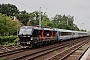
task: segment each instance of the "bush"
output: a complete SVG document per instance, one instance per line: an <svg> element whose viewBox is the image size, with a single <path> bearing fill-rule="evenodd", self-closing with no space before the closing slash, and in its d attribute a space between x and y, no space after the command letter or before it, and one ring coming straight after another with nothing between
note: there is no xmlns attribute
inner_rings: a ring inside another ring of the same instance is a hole
<svg viewBox="0 0 90 60"><path fill-rule="evenodd" d="M19 40L15 40L19 38L16 36L0 36L0 45L8 45L9 43L9 45L13 43L15 43Z"/></svg>

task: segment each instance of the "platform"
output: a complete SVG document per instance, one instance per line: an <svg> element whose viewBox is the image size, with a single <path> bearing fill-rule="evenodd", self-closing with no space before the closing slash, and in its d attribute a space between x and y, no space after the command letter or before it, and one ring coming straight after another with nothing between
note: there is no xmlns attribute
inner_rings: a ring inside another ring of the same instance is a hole
<svg viewBox="0 0 90 60"><path fill-rule="evenodd" d="M89 47L85 54L83 56L80 60L90 60L90 47Z"/></svg>
<svg viewBox="0 0 90 60"><path fill-rule="evenodd" d="M89 49L89 53L86 59L86 60L90 60L90 47Z"/></svg>

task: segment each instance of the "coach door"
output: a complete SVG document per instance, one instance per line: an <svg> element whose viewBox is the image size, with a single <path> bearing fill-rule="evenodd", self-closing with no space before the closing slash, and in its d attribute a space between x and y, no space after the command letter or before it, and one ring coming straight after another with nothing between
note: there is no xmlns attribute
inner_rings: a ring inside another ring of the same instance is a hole
<svg viewBox="0 0 90 60"><path fill-rule="evenodd" d="M57 31L57 36L59 42L60 40L60 33L61 32Z"/></svg>

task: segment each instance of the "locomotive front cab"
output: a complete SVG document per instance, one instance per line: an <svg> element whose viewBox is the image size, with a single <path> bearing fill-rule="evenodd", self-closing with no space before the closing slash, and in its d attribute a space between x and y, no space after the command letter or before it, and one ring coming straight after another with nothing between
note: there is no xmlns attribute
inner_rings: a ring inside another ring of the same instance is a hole
<svg viewBox="0 0 90 60"><path fill-rule="evenodd" d="M30 45L31 44L32 36L33 29L31 28L26 27L22 27L19 32L19 36L18 34L19 39L18 44L24 46Z"/></svg>

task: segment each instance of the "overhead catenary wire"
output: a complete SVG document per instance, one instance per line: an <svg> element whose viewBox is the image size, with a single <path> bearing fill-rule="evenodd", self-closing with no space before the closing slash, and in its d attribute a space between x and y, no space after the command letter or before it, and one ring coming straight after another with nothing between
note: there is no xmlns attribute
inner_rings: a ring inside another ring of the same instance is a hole
<svg viewBox="0 0 90 60"><path fill-rule="evenodd" d="M18 3L27 7L36 11L38 11L38 9L34 8L23 3L15 0L12 0ZM43 8L47 10L47 8L46 7L42 7L39 3L36 2L31 0L30 2L32 2L38 5L42 8Z"/></svg>
<svg viewBox="0 0 90 60"><path fill-rule="evenodd" d="M41 8L40 6L39 12L40 16L39 14L39 24L41 27ZM14 1L16 2L23 5L35 10L36 10L36 9L24 4L15 0Z"/></svg>
<svg viewBox="0 0 90 60"><path fill-rule="evenodd" d="M38 10L25 4L17 1L16 0L12 0L18 3L27 7L31 9Z"/></svg>

